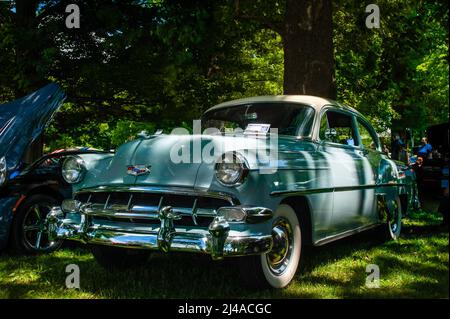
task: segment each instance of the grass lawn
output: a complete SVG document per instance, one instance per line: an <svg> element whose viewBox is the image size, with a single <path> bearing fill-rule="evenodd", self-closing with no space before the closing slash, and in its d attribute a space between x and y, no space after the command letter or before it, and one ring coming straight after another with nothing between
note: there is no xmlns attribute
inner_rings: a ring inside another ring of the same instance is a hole
<svg viewBox="0 0 450 319"><path fill-rule="evenodd" d="M65 248L51 254L35 257L0 255L0 298L215 298L353 298L449 298L449 244L448 227L440 227L441 217L438 213L419 212L404 221L402 238L398 241L382 243L373 239L375 235L371 232L355 236L321 247L309 249L303 257L302 271L299 271L293 283L284 290L264 290L260 291L244 289L240 285L236 263L229 259L221 262L212 262L208 256L185 254L153 254L146 265L138 269L112 274L102 269L87 250L80 248ZM69 289L65 288L66 268L67 264L77 264L80 268L80 281L81 289ZM367 288L365 284L367 273L365 272L367 264L377 264L380 270L380 288Z"/></svg>

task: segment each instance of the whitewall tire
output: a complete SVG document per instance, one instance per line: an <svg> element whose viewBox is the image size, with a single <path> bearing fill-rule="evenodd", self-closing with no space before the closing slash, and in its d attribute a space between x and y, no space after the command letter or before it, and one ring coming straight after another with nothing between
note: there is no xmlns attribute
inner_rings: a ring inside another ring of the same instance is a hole
<svg viewBox="0 0 450 319"><path fill-rule="evenodd" d="M402 209L401 202L398 196L395 199L388 202L388 208L389 212L387 224L387 232L388 238L395 240L396 240L400 237L402 222Z"/></svg>
<svg viewBox="0 0 450 319"><path fill-rule="evenodd" d="M291 206L285 204L281 204L274 214L272 232L274 243L271 251L265 254L259 256L243 257L241 263L241 274L244 281L252 286L256 286L260 287L267 286L274 288L284 288L291 282L295 275L300 262L302 250L302 235L300 223L294 210Z"/></svg>
<svg viewBox="0 0 450 319"><path fill-rule="evenodd" d="M385 206L385 211L386 211L385 215L386 221L381 225L380 234L380 239L383 241L392 240L396 240L400 237L402 225L402 208L400 199L397 195L395 198L387 200Z"/></svg>

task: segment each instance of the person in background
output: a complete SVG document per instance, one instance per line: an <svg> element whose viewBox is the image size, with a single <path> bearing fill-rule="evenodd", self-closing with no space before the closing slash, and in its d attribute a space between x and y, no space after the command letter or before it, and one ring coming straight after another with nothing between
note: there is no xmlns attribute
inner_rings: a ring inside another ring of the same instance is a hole
<svg viewBox="0 0 450 319"><path fill-rule="evenodd" d="M421 207L423 204L423 195L424 191L423 186L423 159L422 157L418 157L416 161L412 166L413 171L414 170L416 177L416 181L417 185L418 195Z"/></svg>
<svg viewBox="0 0 450 319"><path fill-rule="evenodd" d="M409 163L410 154L409 153L409 147L410 133L407 128L406 130L401 133L401 137L402 145L401 150L399 156L399 160L405 163Z"/></svg>
<svg viewBox="0 0 450 319"><path fill-rule="evenodd" d="M392 145L392 158L396 160L400 160L400 155L402 151L404 148L404 144L402 140L401 139L399 134L396 134Z"/></svg>
<svg viewBox="0 0 450 319"><path fill-rule="evenodd" d="M421 145L418 150L418 157L422 157L424 160L431 159L432 157L433 148L432 147L430 143L429 145L427 138L425 137L424 136L421 140Z"/></svg>

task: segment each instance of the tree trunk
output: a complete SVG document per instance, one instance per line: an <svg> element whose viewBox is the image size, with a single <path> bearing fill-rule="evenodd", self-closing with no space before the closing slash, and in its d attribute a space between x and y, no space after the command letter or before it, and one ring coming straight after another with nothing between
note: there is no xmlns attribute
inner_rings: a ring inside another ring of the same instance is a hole
<svg viewBox="0 0 450 319"><path fill-rule="evenodd" d="M286 0L286 10L284 24L283 40L284 54L284 94L305 94L331 98L335 98L334 61L333 53L332 18L332 7L331 0Z"/></svg>
<svg viewBox="0 0 450 319"><path fill-rule="evenodd" d="M33 24L35 19L38 2L37 0L16 0L16 22L17 26L23 28L27 29L31 27Z"/></svg>
<svg viewBox="0 0 450 319"><path fill-rule="evenodd" d="M16 3L15 26L16 32L16 41L15 46L18 81L15 90L16 97L22 96L28 93L33 88L33 84L40 80L36 66L40 52L37 51L35 42L37 42L35 21L38 2L37 0L17 0Z"/></svg>

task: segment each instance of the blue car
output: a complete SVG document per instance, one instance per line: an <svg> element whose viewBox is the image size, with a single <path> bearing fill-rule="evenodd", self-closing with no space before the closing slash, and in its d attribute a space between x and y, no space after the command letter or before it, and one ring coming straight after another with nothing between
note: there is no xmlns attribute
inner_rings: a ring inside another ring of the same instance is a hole
<svg viewBox="0 0 450 319"><path fill-rule="evenodd" d="M23 162L27 152L33 144L41 135L46 125L63 102L65 98L65 94L59 86L52 83L29 95L6 104L0 105L0 250L6 247L9 242L18 251L28 253L53 250L59 246L60 241L50 241L46 235L44 220L51 207L66 198L71 196L71 186L59 178L59 172L61 153L39 159L31 165L27 165Z"/></svg>

